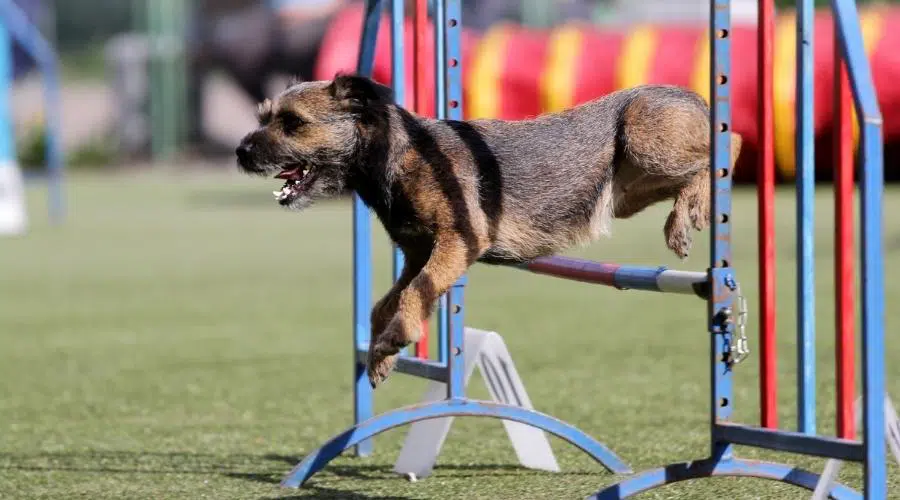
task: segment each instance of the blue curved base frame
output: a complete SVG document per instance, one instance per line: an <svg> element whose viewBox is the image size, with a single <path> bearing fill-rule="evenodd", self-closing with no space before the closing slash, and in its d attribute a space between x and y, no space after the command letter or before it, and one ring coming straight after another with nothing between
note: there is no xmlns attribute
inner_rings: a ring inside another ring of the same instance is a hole
<svg viewBox="0 0 900 500"><path fill-rule="evenodd" d="M779 481L814 491L820 475L797 468L782 464L731 458L726 460L707 459L694 462L687 462L672 464L662 468L645 471L601 490L590 498L594 500L608 500L624 498L659 487L686 480L710 477L751 477ZM830 497L839 500L864 498L859 492L840 484L835 483L829 493Z"/></svg>
<svg viewBox="0 0 900 500"><path fill-rule="evenodd" d="M282 487L297 488L345 450L378 434L396 427L418 421L445 417L466 416L490 417L518 422L541 429L571 443L589 455L611 472L619 474L629 474L633 470L605 446L574 426L542 413L516 406L484 401L465 399L447 399L442 401L396 409L369 419L342 432L308 455L289 473L281 483Z"/></svg>

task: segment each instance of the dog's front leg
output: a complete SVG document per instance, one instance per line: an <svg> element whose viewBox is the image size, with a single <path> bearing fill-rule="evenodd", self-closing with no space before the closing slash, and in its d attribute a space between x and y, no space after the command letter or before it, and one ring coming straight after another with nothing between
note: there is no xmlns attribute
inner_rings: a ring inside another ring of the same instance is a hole
<svg viewBox="0 0 900 500"><path fill-rule="evenodd" d="M468 249L462 238L458 234L454 233L436 239L434 248L425 266L400 293L397 311L375 343L370 346L368 364L368 375L373 388L384 381L393 368L400 349L419 339L421 323L429 317L433 303L451 287L454 282L461 277L483 249Z"/></svg>
<svg viewBox="0 0 900 500"><path fill-rule="evenodd" d="M370 346L375 344L387 325L395 315L399 305L401 292L410 285L413 280L421 271L427 262L430 251L419 251L408 249L404 251L404 265L398 278L387 293L373 307L371 313L371 333Z"/></svg>

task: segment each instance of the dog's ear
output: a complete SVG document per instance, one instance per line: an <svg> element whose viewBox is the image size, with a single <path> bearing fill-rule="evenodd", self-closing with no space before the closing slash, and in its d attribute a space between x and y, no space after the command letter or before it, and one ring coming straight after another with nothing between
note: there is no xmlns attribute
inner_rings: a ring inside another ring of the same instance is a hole
<svg viewBox="0 0 900 500"><path fill-rule="evenodd" d="M393 102L393 93L392 89L365 77L353 75L337 75L329 87L332 98L339 103L342 107L351 111L359 111L368 106L375 105L384 105Z"/></svg>
<svg viewBox="0 0 900 500"><path fill-rule="evenodd" d="M273 114L273 104L271 100L265 99L264 101L258 104L257 111L257 119L260 126L266 125L271 121Z"/></svg>

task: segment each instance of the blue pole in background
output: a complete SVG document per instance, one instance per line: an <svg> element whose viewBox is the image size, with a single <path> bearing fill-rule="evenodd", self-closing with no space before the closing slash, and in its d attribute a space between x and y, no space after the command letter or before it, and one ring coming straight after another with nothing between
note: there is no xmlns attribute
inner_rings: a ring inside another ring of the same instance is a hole
<svg viewBox="0 0 900 500"><path fill-rule="evenodd" d="M5 19L0 19L0 234L19 234L25 231L27 225L24 202L24 191L22 173L17 163L12 120L10 91L13 77L12 44L9 31L6 26Z"/></svg>
<svg viewBox="0 0 900 500"><path fill-rule="evenodd" d="M0 0L0 21L5 38L2 57L7 61L4 66L9 68L4 75L4 87L5 97L3 105L8 108L3 118L9 126L8 135L6 129L0 132L11 141L15 141L11 123L11 115L8 110L9 90L12 86L11 47L12 40L16 41L37 64L43 76L45 105L46 161L49 188L48 205L51 222L61 223L65 216L65 203L63 186L64 178L64 160L62 151L61 128L61 107L58 57L52 45L48 42L22 9L11 0ZM15 158L14 142L10 149L11 158Z"/></svg>
<svg viewBox="0 0 900 500"><path fill-rule="evenodd" d="M814 28L813 22L814 10L814 0L802 0L798 2L797 31L796 135L797 195L797 221L798 283L797 294L798 314L797 343L798 383L798 431L807 434L816 434L816 380L814 250L814 140L813 120L814 62L813 44Z"/></svg>
<svg viewBox="0 0 900 500"><path fill-rule="evenodd" d="M5 168L16 162L16 156L10 103L13 74L12 55L12 42L4 20L0 18L0 160Z"/></svg>

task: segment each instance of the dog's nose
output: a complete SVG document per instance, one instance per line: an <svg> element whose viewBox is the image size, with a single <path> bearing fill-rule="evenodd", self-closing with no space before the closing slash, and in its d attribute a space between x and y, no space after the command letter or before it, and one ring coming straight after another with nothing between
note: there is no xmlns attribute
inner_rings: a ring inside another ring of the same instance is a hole
<svg viewBox="0 0 900 500"><path fill-rule="evenodd" d="M249 158L252 148L252 144L244 142L246 143L242 143L237 147L235 152L239 161L243 163Z"/></svg>

